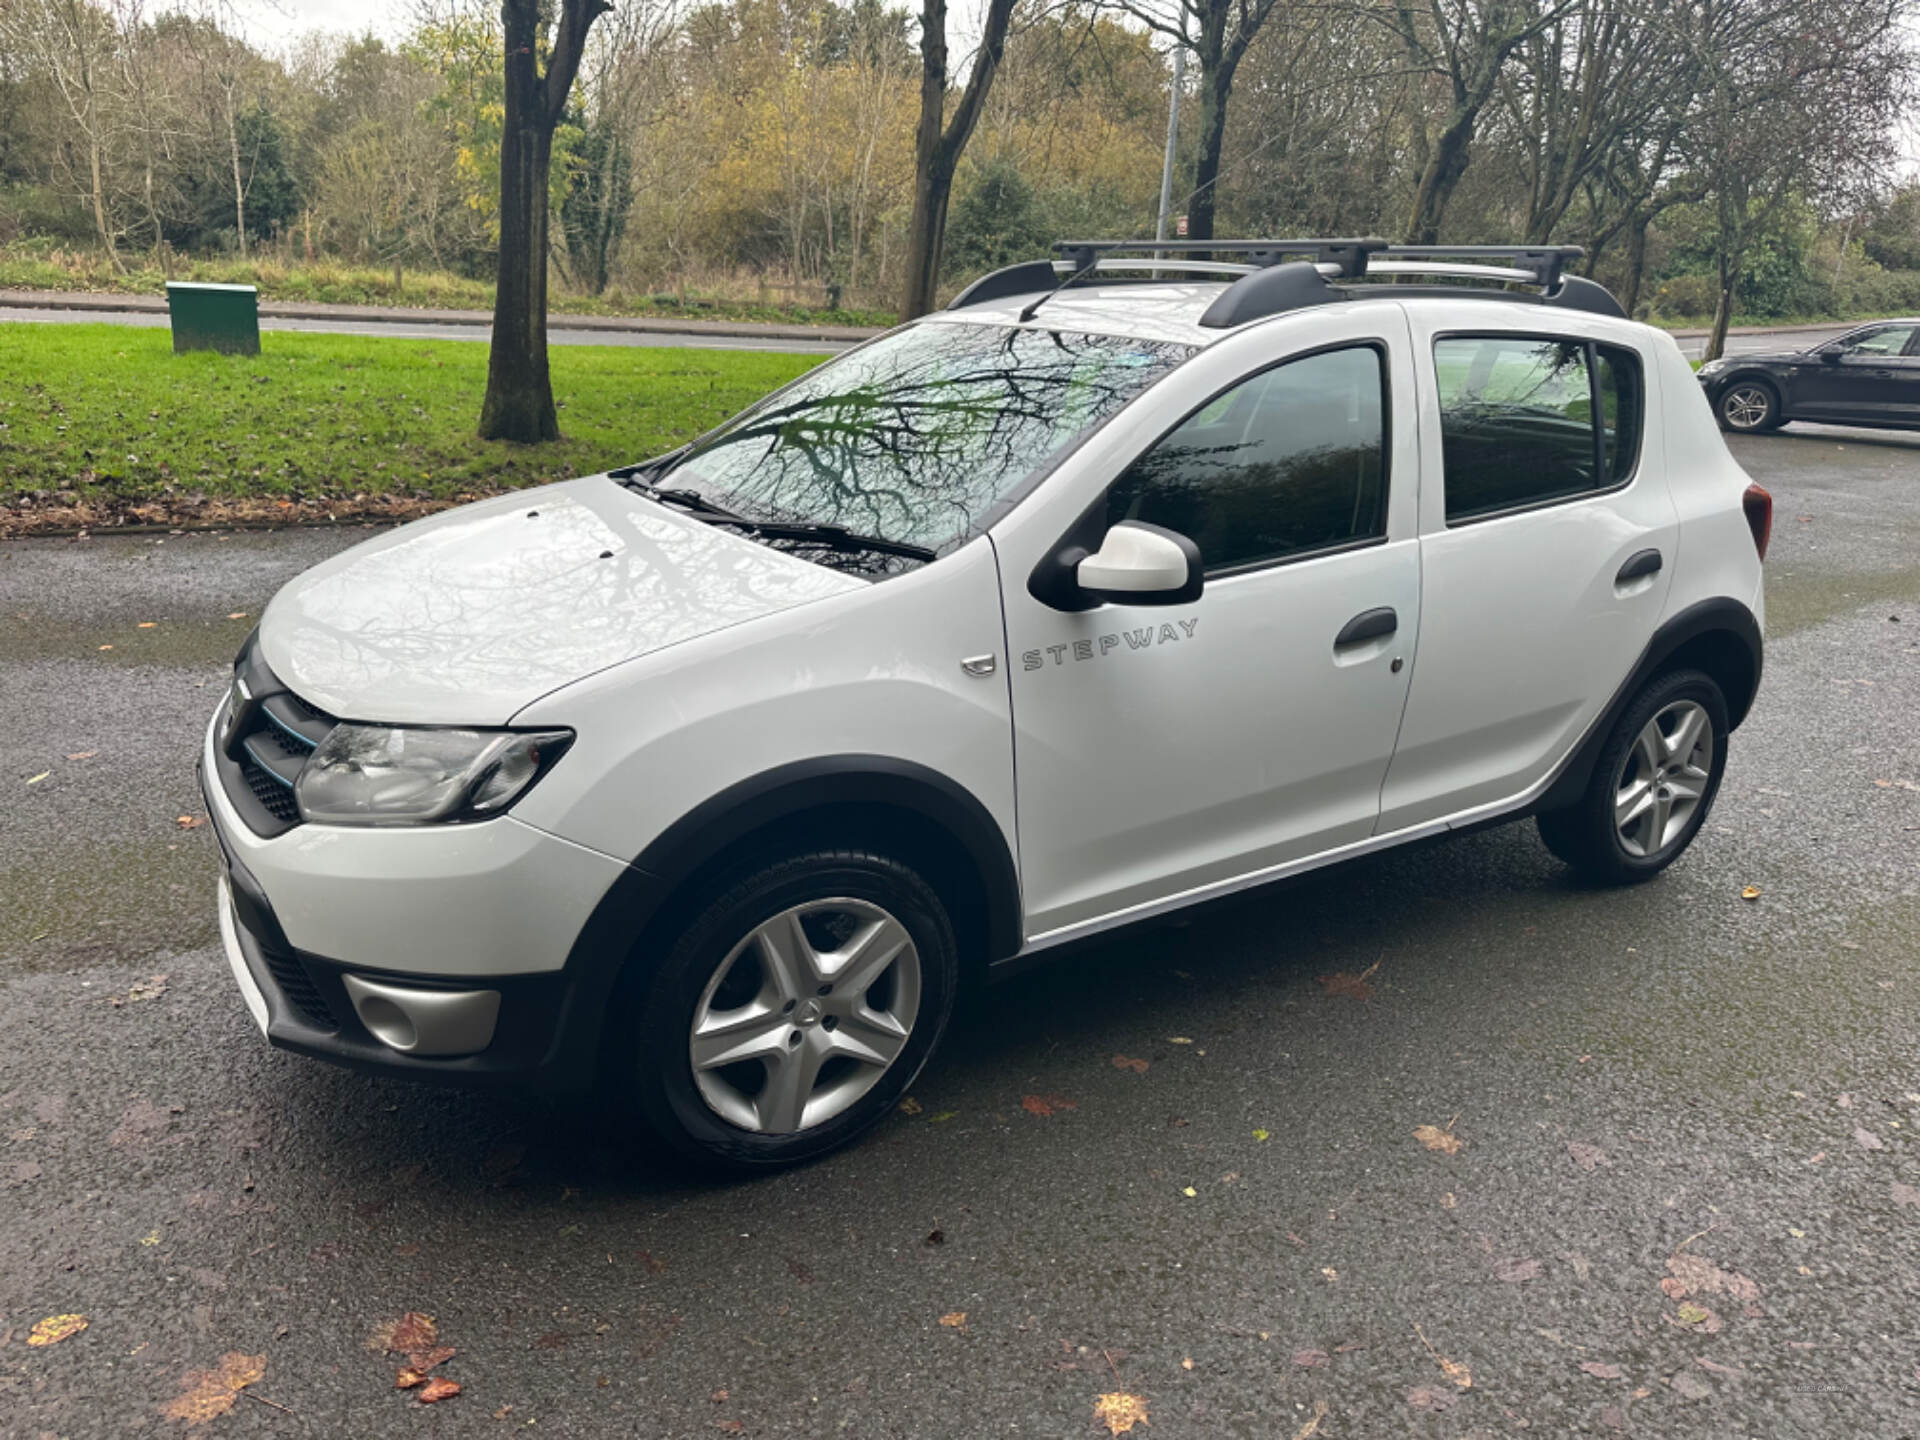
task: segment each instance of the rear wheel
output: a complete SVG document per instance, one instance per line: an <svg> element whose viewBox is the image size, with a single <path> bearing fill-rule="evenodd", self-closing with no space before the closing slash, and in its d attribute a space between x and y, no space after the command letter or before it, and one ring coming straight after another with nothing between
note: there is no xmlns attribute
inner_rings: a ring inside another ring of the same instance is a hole
<svg viewBox="0 0 1920 1440"><path fill-rule="evenodd" d="M1722 393L1716 406L1716 412L1723 428L1740 433L1758 433L1777 429L1782 423L1779 398L1773 387L1764 381L1755 379L1741 379L1728 386Z"/></svg>
<svg viewBox="0 0 1920 1440"><path fill-rule="evenodd" d="M946 1029L958 985L958 953L952 924L937 893L911 867L889 857L862 851L823 850L770 860L715 894L670 945L627 1019L636 1099L651 1125L677 1150L736 1172L769 1169L809 1159L847 1143L881 1119L904 1094Z"/></svg>
<svg viewBox="0 0 1920 1440"><path fill-rule="evenodd" d="M1573 806L1536 817L1542 839L1554 854L1587 877L1613 884L1634 883L1658 874L1684 852L1709 814L1725 767L1728 728L1726 704L1717 682L1703 672L1688 670L1658 676L1637 695L1616 724L1595 765L1586 793Z"/></svg>

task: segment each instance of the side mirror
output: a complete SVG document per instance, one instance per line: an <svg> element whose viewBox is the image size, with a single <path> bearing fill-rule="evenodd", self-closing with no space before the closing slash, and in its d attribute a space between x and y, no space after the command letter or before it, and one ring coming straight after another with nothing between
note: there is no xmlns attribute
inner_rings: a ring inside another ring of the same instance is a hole
<svg viewBox="0 0 1920 1440"><path fill-rule="evenodd" d="M1830 365L1837 365L1845 358L1846 350L1837 346L1833 346L1820 351L1820 357L1823 362Z"/></svg>
<svg viewBox="0 0 1920 1440"><path fill-rule="evenodd" d="M1167 605L1184 603L1200 596L1203 582L1202 559L1194 541L1173 531L1139 521L1123 521L1108 530L1098 551L1079 560L1074 573L1079 589L1095 600L1137 605Z"/></svg>

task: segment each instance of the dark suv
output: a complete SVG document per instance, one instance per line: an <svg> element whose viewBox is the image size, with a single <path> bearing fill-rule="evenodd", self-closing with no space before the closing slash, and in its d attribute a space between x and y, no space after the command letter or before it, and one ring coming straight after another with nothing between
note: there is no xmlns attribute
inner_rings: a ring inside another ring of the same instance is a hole
<svg viewBox="0 0 1920 1440"><path fill-rule="evenodd" d="M1793 420L1888 428L1920 429L1920 319L1876 321L1809 350L1727 357L1707 363L1697 373L1723 429L1747 433L1769 431Z"/></svg>

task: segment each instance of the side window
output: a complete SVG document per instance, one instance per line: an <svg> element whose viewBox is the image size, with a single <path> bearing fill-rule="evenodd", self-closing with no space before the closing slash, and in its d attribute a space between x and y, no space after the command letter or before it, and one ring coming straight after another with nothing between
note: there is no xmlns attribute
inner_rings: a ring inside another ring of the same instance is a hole
<svg viewBox="0 0 1920 1440"><path fill-rule="evenodd" d="M1639 361L1629 350L1577 341L1518 336L1443 338L1434 343L1442 431L1446 517L1449 524L1610 488L1630 478L1639 454L1643 395Z"/></svg>
<svg viewBox="0 0 1920 1440"><path fill-rule="evenodd" d="M1195 541L1210 574L1385 535L1385 361L1377 347L1365 345L1316 354L1276 366L1241 383L1195 412L1131 465L1108 491L1108 524L1139 519L1182 533Z"/></svg>
<svg viewBox="0 0 1920 1440"><path fill-rule="evenodd" d="M1868 332L1850 343L1843 342L1850 353L1871 357L1888 357L1905 353L1916 327L1908 326L1887 326Z"/></svg>

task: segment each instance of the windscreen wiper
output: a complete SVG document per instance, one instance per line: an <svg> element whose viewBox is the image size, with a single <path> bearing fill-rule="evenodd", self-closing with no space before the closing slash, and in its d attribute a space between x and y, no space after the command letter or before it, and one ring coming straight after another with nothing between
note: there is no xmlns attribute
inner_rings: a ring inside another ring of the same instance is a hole
<svg viewBox="0 0 1920 1440"><path fill-rule="evenodd" d="M937 559L936 552L924 546L856 533L836 524L761 520L734 512L693 490L657 486L635 476L623 481L650 499L680 508L708 523L738 530L763 538L814 542L841 551L886 554L927 562Z"/></svg>

